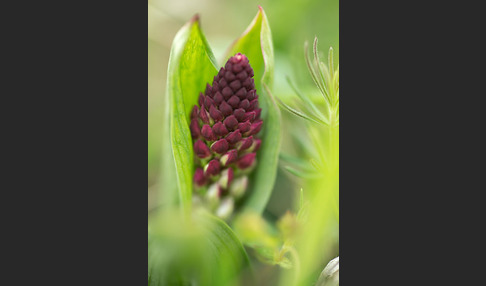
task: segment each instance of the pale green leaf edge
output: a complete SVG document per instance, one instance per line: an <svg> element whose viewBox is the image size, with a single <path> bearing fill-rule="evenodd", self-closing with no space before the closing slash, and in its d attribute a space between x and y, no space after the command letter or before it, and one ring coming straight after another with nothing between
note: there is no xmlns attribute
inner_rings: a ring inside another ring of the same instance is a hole
<svg viewBox="0 0 486 286"><path fill-rule="evenodd" d="M196 15L178 31L173 41L168 65L167 90L167 101L169 109L169 120L171 155L172 164L175 166L175 176L178 195L180 205L185 212L190 212L193 184L192 180L193 172L193 157L192 138L190 132L188 120L190 111L193 105L197 103L197 98L200 91L204 90L205 83L209 81L217 72L215 58L199 25L199 17ZM196 47L198 43L203 45L205 55L211 64L211 68L207 66L197 67L205 64L204 61L189 61L194 70L198 70L198 74L186 82L198 80L201 83L198 89L194 89L184 94L184 89L187 84L183 85L181 75L183 68L184 61L183 56L192 52L197 51ZM166 176L166 180L172 180L175 178ZM162 190L163 193L169 190ZM171 164L165 164L166 167Z"/></svg>
<svg viewBox="0 0 486 286"><path fill-rule="evenodd" d="M244 211L250 211L262 213L271 195L276 178L278 166L279 151L281 144L281 114L277 104L271 93L264 88L265 84L270 90L273 86L274 68L274 56L271 32L267 18L263 8L259 5L259 10L256 16L241 37L235 41L227 54L227 58L238 52L244 53L244 49L249 47L241 47L241 42L244 42L245 37L249 36L254 29L259 29L260 35L260 49L263 62L264 70L261 78L255 78L255 83L257 88L257 92L261 95L259 98L262 109L262 116L264 120L261 149L257 153L258 164L252 176L249 188L250 193L243 206ZM255 75L259 74L255 69Z"/></svg>

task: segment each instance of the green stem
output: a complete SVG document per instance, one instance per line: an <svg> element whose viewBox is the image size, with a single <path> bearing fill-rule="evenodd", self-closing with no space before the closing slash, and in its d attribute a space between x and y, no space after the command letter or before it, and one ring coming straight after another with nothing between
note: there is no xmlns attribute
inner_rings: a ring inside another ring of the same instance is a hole
<svg viewBox="0 0 486 286"><path fill-rule="evenodd" d="M298 253L295 249L294 247L289 247L288 251L290 252L294 261L294 277L294 285L297 285L297 280L300 275L300 261Z"/></svg>

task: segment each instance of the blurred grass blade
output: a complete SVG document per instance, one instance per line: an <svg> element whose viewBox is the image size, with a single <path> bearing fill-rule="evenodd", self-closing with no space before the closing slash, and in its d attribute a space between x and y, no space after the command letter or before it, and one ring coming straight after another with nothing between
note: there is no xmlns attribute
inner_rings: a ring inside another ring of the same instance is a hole
<svg viewBox="0 0 486 286"><path fill-rule="evenodd" d="M260 213L264 210L272 191L275 181L277 172L278 156L280 148L281 134L281 118L280 111L275 100L269 91L273 87L274 69L274 56L271 32L267 18L262 7L259 7L258 13L241 37L237 39L229 49L225 59L239 52L245 54L248 58L251 65L254 70L254 76L255 84L259 97L259 101L262 112L261 116L264 121L263 127L261 132L262 136L262 144L257 157L258 163L256 168L252 175L249 189L250 192L244 206L245 210L251 210ZM265 85L268 89L264 89Z"/></svg>
<svg viewBox="0 0 486 286"><path fill-rule="evenodd" d="M328 103L331 103L328 92L326 88L322 82L319 79L317 75L319 73L319 68L317 68L318 72L316 72L314 67L312 63L311 62L308 52L308 44L309 43L305 42L304 47L304 52L306 63L310 72L312 78L315 83L321 92Z"/></svg>
<svg viewBox="0 0 486 286"><path fill-rule="evenodd" d="M311 177L319 176L320 168L316 168L315 164L314 166L315 160L313 159L305 160L298 157L292 156L287 154L281 153L279 157L280 157L281 161L284 162L288 163L292 165L297 168L291 168L295 170L298 169L302 172L308 173L307 175Z"/></svg>
<svg viewBox="0 0 486 286"><path fill-rule="evenodd" d="M298 97L304 101L307 105L307 106L311 108L315 115L317 117L322 121L328 124L327 119L322 113L316 106L308 96L304 96L295 86L293 82L291 81L290 77L287 76L286 78L287 82L292 89L297 95Z"/></svg>
<svg viewBox="0 0 486 286"><path fill-rule="evenodd" d="M330 76L334 73L330 73L326 65L323 64L320 59L317 47L318 43L318 41L317 37L315 37L313 47L314 57L315 67L319 73L319 74L321 78L321 83L324 88L327 92L329 92L327 88L329 84L330 80ZM330 48L330 52L332 53L332 48ZM332 91L332 87L328 87L331 89L331 93ZM332 104L331 100L330 102L329 100L329 104ZM329 57L331 56L333 55L329 55ZM328 96L330 97L329 93Z"/></svg>
<svg viewBox="0 0 486 286"><path fill-rule="evenodd" d="M276 99L281 106L291 113L302 118L318 124L328 125L327 124L327 123L319 119L315 119L308 115L307 115L304 113L295 109L294 109L286 104L281 100L277 97L276 98Z"/></svg>
<svg viewBox="0 0 486 286"><path fill-rule="evenodd" d="M288 171L290 173L298 177L308 179L312 179L319 178L320 174L312 170L310 172L306 170L304 170L302 171L297 169L290 166L285 166L284 169Z"/></svg>
<svg viewBox="0 0 486 286"><path fill-rule="evenodd" d="M250 274L249 259L241 243L228 225L218 218L206 213L196 213L191 220L184 219L179 212L167 211L150 222L148 236L148 269L149 285L153 286L172 285L213 285L217 286L238 285L241 275Z"/></svg>
<svg viewBox="0 0 486 286"><path fill-rule="evenodd" d="M294 165L292 166L288 165L284 165L283 168L292 174L298 177L305 178L316 178L320 177L320 174L315 168L312 164L312 159L309 161L293 156L281 152L280 156L281 162L285 162Z"/></svg>
<svg viewBox="0 0 486 286"><path fill-rule="evenodd" d="M178 31L173 41L169 60L167 84L167 95L168 103L171 156L164 156L171 161L164 166L175 166L175 176L179 202L183 209L188 211L190 207L192 191L193 163L192 140L190 132L188 119L192 108L196 104L200 92L204 91L206 83L210 82L217 72L215 59L201 30L198 16L196 15ZM169 172L163 171L163 182L169 182L174 179ZM163 194L170 190L163 189Z"/></svg>
<svg viewBox="0 0 486 286"><path fill-rule="evenodd" d="M280 156L279 156L282 162L286 162L294 165L299 167L300 168L306 168L309 166L309 162L306 160L299 157L293 156L286 153L281 153Z"/></svg>
<svg viewBox="0 0 486 286"><path fill-rule="evenodd" d="M333 48L331 47L329 48L328 59L328 63L331 77L332 76L335 74L334 71L334 64L333 59L334 61ZM317 48L318 47L314 48L317 49ZM317 41L316 42L317 44Z"/></svg>

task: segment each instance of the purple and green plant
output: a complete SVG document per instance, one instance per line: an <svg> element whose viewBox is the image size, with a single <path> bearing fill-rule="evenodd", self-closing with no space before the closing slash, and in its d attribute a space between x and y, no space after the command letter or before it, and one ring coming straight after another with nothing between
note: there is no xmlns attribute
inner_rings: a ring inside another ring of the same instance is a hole
<svg viewBox="0 0 486 286"><path fill-rule="evenodd" d="M228 220L248 212L261 214L269 200L276 178L281 137L280 111L271 91L273 86L274 58L270 27L263 9L259 6L259 11L244 33L230 46L223 58L222 64L218 64L201 29L200 18L196 15L180 29L173 40L167 76L166 128L163 133L168 143L164 145L164 159L162 174L163 185L160 189L161 209L149 222L149 285L181 284L194 282L198 285L232 285L241 273L252 273L247 254L236 234L221 217ZM186 242L191 246L185 248Z"/></svg>
<svg viewBox="0 0 486 286"><path fill-rule="evenodd" d="M207 84L204 94L200 93L198 103L192 110L191 115L190 131L194 142L194 150L196 170L194 176L195 192L193 196L193 202L197 202L214 212L219 217L226 219L232 214L236 201L243 197L248 185L248 177L256 163L256 155L262 141L257 137L262 127L261 110L258 104L258 99L253 78L254 72L246 55L239 53L229 59L214 78L211 85Z"/></svg>
<svg viewBox="0 0 486 286"><path fill-rule="evenodd" d="M269 92L273 85L273 49L269 24L263 10L260 6L258 13L242 36L235 41L224 56L224 60L239 53L244 60L248 60L253 72L252 90L246 89L248 101L251 105L245 109L245 116L255 116L249 123L253 133L260 128L259 137L249 139L248 130L242 133L240 127L246 130L247 121L232 120L242 116L240 104L244 107L246 103L245 98L239 98L241 87L235 93L230 86L232 99L228 98L223 105L213 106L213 115L219 118L219 111L224 118L220 125L211 117L210 110L199 108L206 102L199 102L200 96L219 74L220 66L217 62L201 30L199 17L197 15L179 31L174 39L169 62L167 86L167 110L168 128L166 134L170 142L165 150L167 154L163 172L164 182L175 181L175 184L164 184L161 189L161 196L168 202L176 202L185 212L189 213L198 187L205 186L201 174L205 175L206 180L213 182L219 173L216 161L203 166L199 156L206 156L204 145L210 148L210 153L221 155L223 160L234 158L234 151L228 146L228 154L218 154L227 146L223 141L200 141L192 136L190 126L196 126L191 117L195 105L199 104L198 127L202 137L203 130L206 136L211 136L208 130L224 133L223 124L226 129L233 128L232 123L242 124L238 127L240 133L233 129L229 140L238 140L240 134L245 140L246 144L252 143L250 148L259 148L257 153L251 152L247 154L238 151L238 169L252 164L254 160L258 161L252 173L248 174L247 181L241 176L239 185L247 185L244 199L239 206L240 211L252 210L259 213L263 211L272 191L275 182L281 136L280 111L274 98ZM258 93L258 108L254 108L256 97ZM203 101L215 100L204 96ZM201 154L194 155L194 147ZM226 171L224 175L231 177L230 171ZM249 69L246 77L251 78ZM234 84L244 84L237 80ZM223 170L220 161L219 169ZM246 115L247 109L252 111ZM208 171L216 173L209 175ZM225 184L224 177L221 183ZM194 181L195 176L199 181Z"/></svg>

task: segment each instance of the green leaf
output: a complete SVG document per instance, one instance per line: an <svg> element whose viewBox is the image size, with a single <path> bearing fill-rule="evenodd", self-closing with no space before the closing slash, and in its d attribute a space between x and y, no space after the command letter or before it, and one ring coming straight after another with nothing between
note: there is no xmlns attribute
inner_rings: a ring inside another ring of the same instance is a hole
<svg viewBox="0 0 486 286"><path fill-rule="evenodd" d="M236 235L224 221L217 217L208 213L204 213L195 216L196 220L202 224L205 228L205 233L215 258L225 260L224 257L235 265L242 264L248 266L250 263L246 251Z"/></svg>
<svg viewBox="0 0 486 286"><path fill-rule="evenodd" d="M235 41L226 56L226 59L239 52L247 56L251 65L254 70L254 78L260 105L262 112L261 116L264 122L261 133L262 143L261 148L258 152L257 156L258 164L251 177L248 197L244 205L244 209L261 213L264 209L270 197L275 181L277 172L278 156L280 148L281 138L281 114L276 102L270 91L273 85L274 71L274 56L271 32L267 18L262 8L260 6L258 13L241 37Z"/></svg>
<svg viewBox="0 0 486 286"><path fill-rule="evenodd" d="M176 187L178 191L178 196L180 204L184 210L189 211L191 205L193 168L193 153L192 140L189 127L189 119L190 113L198 98L200 92L204 91L206 84L212 80L213 76L217 73L216 62L207 42L201 30L199 22L199 17L196 15L193 19L183 26L175 36L172 46L169 60L167 84L167 95L169 110L169 118L170 142L172 158L168 158L171 162L165 165L175 164L175 171ZM175 179L173 177L165 176L165 182Z"/></svg>
<svg viewBox="0 0 486 286"><path fill-rule="evenodd" d="M148 256L149 286L168 285L240 285L236 283L245 271L251 271L248 257L241 243L225 222L205 212L196 212L189 220L178 212L167 211L149 222L148 243Z"/></svg>

